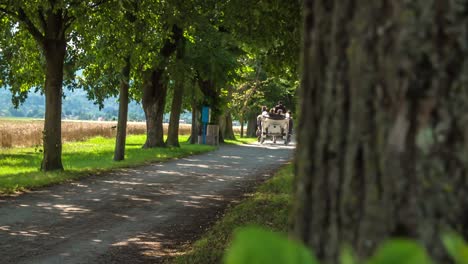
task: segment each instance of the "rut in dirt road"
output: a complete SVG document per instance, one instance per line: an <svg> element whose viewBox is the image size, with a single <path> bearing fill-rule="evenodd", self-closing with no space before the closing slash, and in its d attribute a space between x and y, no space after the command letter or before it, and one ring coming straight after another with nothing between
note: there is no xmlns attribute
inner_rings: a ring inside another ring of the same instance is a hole
<svg viewBox="0 0 468 264"><path fill-rule="evenodd" d="M266 145L244 145L242 146L222 146L219 150L205 154L137 168L119 170L105 175L91 177L72 183L48 187L15 197L0 197L0 263L156 263L164 257L171 254L175 244L188 240L201 233L208 223L212 222L218 211L223 209L228 202L239 197L259 181L268 177L281 166L291 160L294 146Z"/></svg>

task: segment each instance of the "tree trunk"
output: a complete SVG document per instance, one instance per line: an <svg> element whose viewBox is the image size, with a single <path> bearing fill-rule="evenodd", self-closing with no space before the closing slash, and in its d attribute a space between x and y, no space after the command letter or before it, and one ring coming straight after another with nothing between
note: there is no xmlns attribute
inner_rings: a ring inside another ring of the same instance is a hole
<svg viewBox="0 0 468 264"><path fill-rule="evenodd" d="M460 58L464 58L468 53L459 41L468 37L461 19L457 20L457 9L446 1L435 1L430 4L402 1L367 1L341 0L319 1L305 0L303 66L296 160L296 199L293 234L311 248L321 260L327 263L337 263L341 244L354 245L359 257L369 256L384 239L392 236L418 238L441 263L447 262L439 239L441 230L450 227L465 235L468 231L467 160L464 153L468 145L467 96L458 89L464 79ZM446 17L453 17L449 26Z"/></svg>
<svg viewBox="0 0 468 264"><path fill-rule="evenodd" d="M243 138L244 136L244 120L243 115L241 115L240 120L241 129L240 130L240 137Z"/></svg>
<svg viewBox="0 0 468 264"><path fill-rule="evenodd" d="M167 90L167 84L163 77L169 58L176 50L178 44L183 38L183 30L176 25L172 25L172 36L165 41L163 46L160 51L160 56L161 62L145 76L143 87L143 94L142 103L146 118L147 132L147 138L143 148L165 147L163 125L163 120L165 105Z"/></svg>
<svg viewBox="0 0 468 264"><path fill-rule="evenodd" d="M224 139L233 140L235 140L236 139L234 134L232 122L232 117L230 112L228 110L226 113L221 116L220 125L220 130Z"/></svg>
<svg viewBox="0 0 468 264"><path fill-rule="evenodd" d="M46 39L44 43L44 50L46 62L45 98L46 102L45 113L45 119L43 137L44 154L41 166L41 171L63 170L63 167L61 157L62 152L61 131L62 88L64 59L66 50L66 44L65 40Z"/></svg>
<svg viewBox="0 0 468 264"><path fill-rule="evenodd" d="M175 84L174 89L173 99L171 107L171 111L168 131L168 135L166 143L169 146L180 147L178 138L179 134L179 123L182 106L184 88L182 79Z"/></svg>
<svg viewBox="0 0 468 264"><path fill-rule="evenodd" d="M197 104L193 98L192 107L192 120L191 129L190 144L197 144L198 142L198 136L201 135L201 128L200 121L201 115L200 110Z"/></svg>
<svg viewBox="0 0 468 264"><path fill-rule="evenodd" d="M164 140L163 119L167 88L166 84L161 81L163 70L153 70L145 82L144 86L142 103L146 118L147 134L146 141L142 148L166 147L165 146Z"/></svg>
<svg viewBox="0 0 468 264"><path fill-rule="evenodd" d="M257 121L256 116L254 115L249 115L248 117L247 126L246 137L256 137Z"/></svg>
<svg viewBox="0 0 468 264"><path fill-rule="evenodd" d="M126 63L122 71L122 79L120 84L119 103L119 112L117 128L116 141L115 149L114 154L114 160L119 161L124 160L125 156L126 131L127 125L128 108L129 98L129 92L130 70L130 59L131 58L127 57L125 63Z"/></svg>

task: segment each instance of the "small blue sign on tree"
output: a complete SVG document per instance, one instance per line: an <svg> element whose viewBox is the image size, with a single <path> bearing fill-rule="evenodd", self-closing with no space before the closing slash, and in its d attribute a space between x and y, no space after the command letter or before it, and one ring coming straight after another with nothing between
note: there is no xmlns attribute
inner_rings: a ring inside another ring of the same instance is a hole
<svg viewBox="0 0 468 264"><path fill-rule="evenodd" d="M206 106L203 106L202 109L202 123L206 123L205 124L209 123L210 117L210 107Z"/></svg>
<svg viewBox="0 0 468 264"><path fill-rule="evenodd" d="M205 144L206 144L206 140L207 126L209 122L210 118L210 108L207 106L203 106L202 109L202 113L201 117L202 121L202 143Z"/></svg>

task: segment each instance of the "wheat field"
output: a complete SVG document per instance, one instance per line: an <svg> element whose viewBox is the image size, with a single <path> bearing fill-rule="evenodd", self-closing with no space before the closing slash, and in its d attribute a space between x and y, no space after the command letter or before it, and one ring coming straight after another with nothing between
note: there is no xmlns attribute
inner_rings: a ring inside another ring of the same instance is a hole
<svg viewBox="0 0 468 264"><path fill-rule="evenodd" d="M27 147L42 146L42 134L44 122L43 120L4 120L0 119L0 148ZM79 141L98 136L107 137L115 137L117 122L99 121L62 121L62 142ZM128 122L127 134L142 134L146 133L146 124L143 122ZM180 124L179 131L179 135L186 135L190 134L191 128L191 124ZM167 133L167 124L164 124L164 133Z"/></svg>

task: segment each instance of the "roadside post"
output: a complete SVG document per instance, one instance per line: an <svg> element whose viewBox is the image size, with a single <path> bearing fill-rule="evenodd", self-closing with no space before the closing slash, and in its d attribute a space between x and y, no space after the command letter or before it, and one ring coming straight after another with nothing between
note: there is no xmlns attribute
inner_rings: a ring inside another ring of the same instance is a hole
<svg viewBox="0 0 468 264"><path fill-rule="evenodd" d="M207 106L203 106L202 109L202 117L201 115L202 121L202 144L206 144L206 140L207 128L210 118L210 108Z"/></svg>

